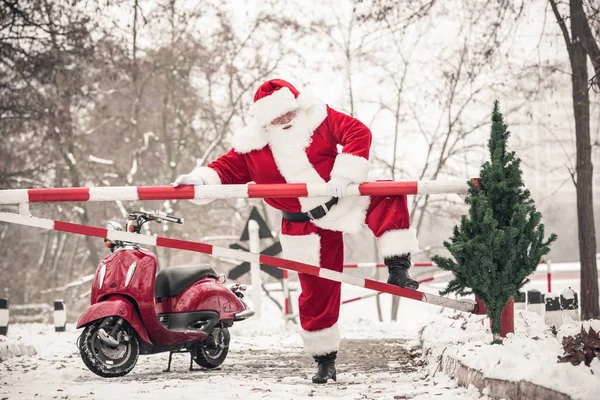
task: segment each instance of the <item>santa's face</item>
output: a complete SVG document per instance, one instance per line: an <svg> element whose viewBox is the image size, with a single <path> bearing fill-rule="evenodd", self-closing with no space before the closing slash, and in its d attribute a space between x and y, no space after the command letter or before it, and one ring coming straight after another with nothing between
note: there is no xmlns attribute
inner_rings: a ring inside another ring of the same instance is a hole
<svg viewBox="0 0 600 400"><path fill-rule="evenodd" d="M295 110L287 112L287 113L280 116L271 121L271 125L278 127L282 125L284 125L281 128L285 130L289 129L292 125L291 124L292 120L296 117L297 113Z"/></svg>

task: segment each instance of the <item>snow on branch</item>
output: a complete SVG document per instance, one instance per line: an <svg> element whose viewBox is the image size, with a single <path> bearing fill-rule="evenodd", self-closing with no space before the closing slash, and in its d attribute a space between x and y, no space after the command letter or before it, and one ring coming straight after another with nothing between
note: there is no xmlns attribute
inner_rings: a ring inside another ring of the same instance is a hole
<svg viewBox="0 0 600 400"><path fill-rule="evenodd" d="M88 155L88 161L91 162L107 165L114 165L114 161L100 158L92 155Z"/></svg>

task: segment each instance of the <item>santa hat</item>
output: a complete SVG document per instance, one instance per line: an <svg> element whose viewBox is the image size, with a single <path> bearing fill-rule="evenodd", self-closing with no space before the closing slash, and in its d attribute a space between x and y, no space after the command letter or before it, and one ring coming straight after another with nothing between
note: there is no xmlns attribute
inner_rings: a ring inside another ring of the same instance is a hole
<svg viewBox="0 0 600 400"><path fill-rule="evenodd" d="M299 92L295 87L285 80L278 79L274 79L264 82L258 89L254 97L254 102L250 109L251 114L253 114L259 124L265 127L274 119L296 109L301 108L301 104L298 102Z"/></svg>

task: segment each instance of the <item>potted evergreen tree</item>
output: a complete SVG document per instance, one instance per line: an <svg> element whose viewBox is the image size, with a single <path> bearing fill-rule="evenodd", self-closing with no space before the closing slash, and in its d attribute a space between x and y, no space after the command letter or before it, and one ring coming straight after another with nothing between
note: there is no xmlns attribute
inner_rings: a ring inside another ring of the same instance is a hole
<svg viewBox="0 0 600 400"><path fill-rule="evenodd" d="M463 215L460 226L455 226L452 237L443 243L453 258L437 256L433 257L434 262L442 269L455 272L454 278L440 294L455 293L461 295L474 294L485 304L495 342L501 342L501 314L504 307L512 296L528 282L528 276L535 271L542 257L550 252L550 244L558 238L554 233L545 241L544 236L544 226L541 222L541 214L537 212L529 191L524 186L520 165L521 161L513 152L507 152L507 142L510 134L499 110L499 103L495 101L492 116L491 136L488 142L490 160L482 165L479 179L475 182L469 182L469 190L465 201L470 207L468 215Z"/></svg>

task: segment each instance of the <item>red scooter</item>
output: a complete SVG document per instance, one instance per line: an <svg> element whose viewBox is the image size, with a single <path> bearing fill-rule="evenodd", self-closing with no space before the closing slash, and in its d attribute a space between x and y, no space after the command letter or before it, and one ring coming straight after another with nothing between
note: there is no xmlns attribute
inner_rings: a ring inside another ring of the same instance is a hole
<svg viewBox="0 0 600 400"><path fill-rule="evenodd" d="M112 253L101 261L96 271L91 290L91 305L80 317L76 327L84 329L77 342L83 362L94 373L103 377L116 377L126 375L134 368L139 354L170 353L166 372L170 370L173 353L190 352L190 371L194 361L204 368L216 368L223 363L228 353L230 338L228 329L236 321L244 320L254 314L243 301L244 285L224 286L225 275L218 276L208 264L165 268L157 274L157 256L133 242L104 240ZM139 233L144 223L151 221L183 223L183 219L158 212L135 212L128 215L126 227L128 232ZM120 224L110 221L106 228L123 231Z"/></svg>

